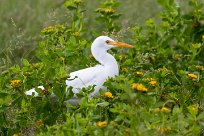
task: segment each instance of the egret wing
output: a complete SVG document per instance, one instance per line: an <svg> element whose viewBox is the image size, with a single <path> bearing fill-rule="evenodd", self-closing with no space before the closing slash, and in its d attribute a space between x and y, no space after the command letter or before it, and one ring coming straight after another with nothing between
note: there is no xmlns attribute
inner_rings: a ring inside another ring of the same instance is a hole
<svg viewBox="0 0 204 136"><path fill-rule="evenodd" d="M104 67L105 66L99 65L94 66L96 67L92 67L84 69L70 73L70 79L69 77L66 81L66 85L68 86L72 86L74 88L80 88L87 87L91 85L97 84L99 82L97 81L99 78L103 79L103 75L105 70Z"/></svg>

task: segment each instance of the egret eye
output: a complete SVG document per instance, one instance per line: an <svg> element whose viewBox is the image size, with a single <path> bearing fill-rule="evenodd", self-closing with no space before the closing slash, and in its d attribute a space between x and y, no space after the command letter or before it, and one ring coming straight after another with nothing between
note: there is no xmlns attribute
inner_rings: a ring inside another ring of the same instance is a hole
<svg viewBox="0 0 204 136"><path fill-rule="evenodd" d="M105 43L110 44L111 41L107 40L105 41L107 42Z"/></svg>

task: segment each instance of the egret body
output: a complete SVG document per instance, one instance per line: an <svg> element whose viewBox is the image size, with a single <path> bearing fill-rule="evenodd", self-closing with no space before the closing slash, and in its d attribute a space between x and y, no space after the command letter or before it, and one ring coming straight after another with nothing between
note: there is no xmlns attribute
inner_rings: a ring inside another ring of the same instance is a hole
<svg viewBox="0 0 204 136"><path fill-rule="evenodd" d="M110 54L107 51L112 48L116 47L120 47L133 48L133 46L125 43L120 42L116 42L110 38L106 36L101 36L97 38L96 38L92 44L91 49L92 54L95 59L99 62L99 65L98 65L70 73L70 78L66 80L66 84L69 88L71 86L73 87L73 91L75 94L79 92L83 87L85 88L89 86L95 85L94 89L95 91L90 95L92 96L97 95L100 88L101 89L104 91L106 91L106 87L103 86L104 82L110 77L114 77L118 75L119 74L119 70L117 62L115 58Z"/></svg>

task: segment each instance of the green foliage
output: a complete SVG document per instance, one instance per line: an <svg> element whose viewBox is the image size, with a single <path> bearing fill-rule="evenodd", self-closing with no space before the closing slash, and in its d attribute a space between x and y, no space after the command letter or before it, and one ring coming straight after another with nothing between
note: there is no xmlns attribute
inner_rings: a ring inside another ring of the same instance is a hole
<svg viewBox="0 0 204 136"><path fill-rule="evenodd" d="M0 31L1 29L0 38L1 36L0 43L0 72L5 69L14 64L19 64L22 58L26 58L35 59L33 54L40 39L39 34L40 30L46 25L56 23L62 22L64 20L59 13L59 4L60 6L63 0L59 0L57 1L53 0L49 0L39 1L41 0L33 1L21 1L5 0L1 0L0 9L1 20L0 25ZM55 20L55 16L57 16L59 20ZM60 9L60 12L64 11L64 9Z"/></svg>
<svg viewBox="0 0 204 136"><path fill-rule="evenodd" d="M119 20L118 19L121 15L116 12L115 8L119 6L119 3L114 0L112 1L106 1L100 4L102 6L94 11L100 15L96 18L100 23L104 24L105 28L102 30L108 32L110 34L112 32L121 30L120 29L120 28L115 22L115 20Z"/></svg>
<svg viewBox="0 0 204 136"><path fill-rule="evenodd" d="M203 65L204 37L204 14L202 11L202 4L194 0L188 0L192 10L184 14L181 10L180 5L173 0L157 0L163 9L160 13L160 20L158 24L152 17L145 22L145 26L131 26L127 35L128 39L131 44L135 45L134 49L128 51L120 50L113 50L112 52L117 60L120 66L120 76L115 78L111 78L104 84L108 89L107 93L100 92L99 96L92 99L87 96L93 91L93 87L89 87L82 90L77 96L82 100L76 107L66 102L73 96L72 92L67 95L65 83L64 83L70 72L87 67L96 63L90 53L91 40L85 40L86 33L90 33L85 24L87 24L84 14L86 7L86 1L78 0L69 0L64 3L68 13L71 17L68 24L60 24L44 28L41 32L42 40L37 48L36 53L37 62L30 62L23 58L22 64L13 66L2 72L0 76L0 135L14 135L14 134L47 136L48 135L156 135L204 135L204 107L203 103L204 99L204 69ZM96 9L97 19L99 23L104 24L103 30L109 34L120 31L120 24L115 23L120 15L115 8L120 5L117 1L107 0L101 4L101 7ZM27 96L23 92L40 85L44 85L45 91L35 88L41 97ZM100 29L95 31L96 35L101 34ZM51 98L53 92L58 98ZM120 40L126 41L122 37Z"/></svg>

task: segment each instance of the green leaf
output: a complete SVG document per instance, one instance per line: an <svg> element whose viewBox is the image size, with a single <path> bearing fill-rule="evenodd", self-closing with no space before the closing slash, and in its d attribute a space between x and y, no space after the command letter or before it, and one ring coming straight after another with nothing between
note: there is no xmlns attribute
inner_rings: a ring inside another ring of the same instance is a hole
<svg viewBox="0 0 204 136"><path fill-rule="evenodd" d="M105 21L108 20L103 16L98 16L100 17L96 17L97 22L98 21L102 21L100 22Z"/></svg>
<svg viewBox="0 0 204 136"><path fill-rule="evenodd" d="M27 61L29 60L23 59L22 63L23 63L24 66L29 66L31 64Z"/></svg>
<svg viewBox="0 0 204 136"><path fill-rule="evenodd" d="M105 107L109 105L109 102L102 102L100 103L99 103L95 106Z"/></svg>
<svg viewBox="0 0 204 136"><path fill-rule="evenodd" d="M74 10L78 8L74 5L75 4L70 1L68 1L64 3L64 6L70 10Z"/></svg>
<svg viewBox="0 0 204 136"><path fill-rule="evenodd" d="M60 68L57 74L58 74L59 77L62 78L65 76L65 72L64 67L60 67Z"/></svg>
<svg viewBox="0 0 204 136"><path fill-rule="evenodd" d="M17 66L10 67L10 70L15 73L19 73L21 70L21 69L19 65L15 65Z"/></svg>
<svg viewBox="0 0 204 136"><path fill-rule="evenodd" d="M70 42L75 45L76 43L76 38L73 36L70 37Z"/></svg>
<svg viewBox="0 0 204 136"><path fill-rule="evenodd" d="M175 1L176 0L169 0L169 5L173 5Z"/></svg>
<svg viewBox="0 0 204 136"><path fill-rule="evenodd" d="M122 14L114 14L109 17L113 19L118 19Z"/></svg>
<svg viewBox="0 0 204 136"><path fill-rule="evenodd" d="M166 6L167 4L167 0L157 0L158 3L162 6Z"/></svg>

